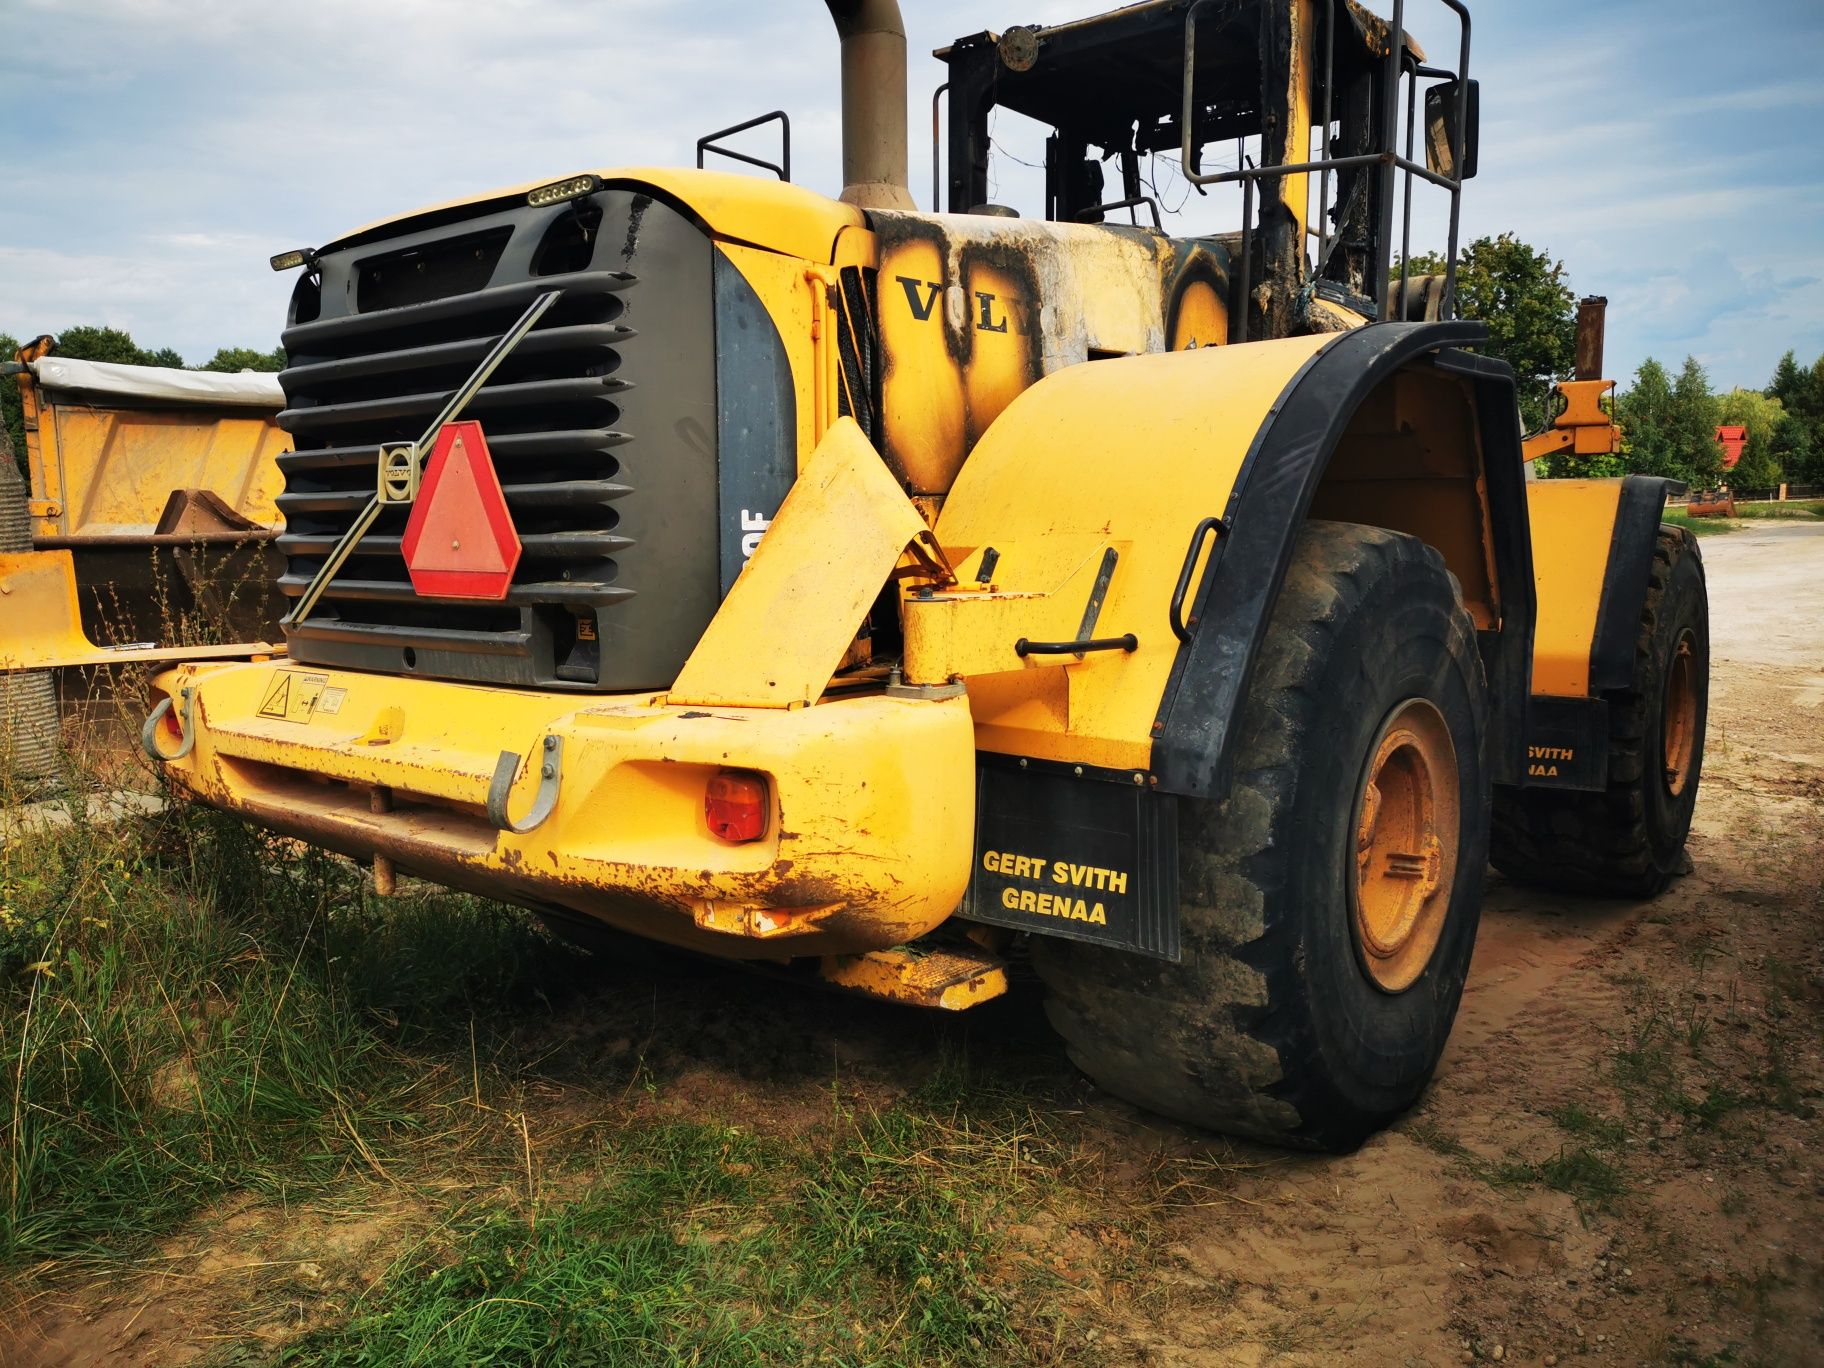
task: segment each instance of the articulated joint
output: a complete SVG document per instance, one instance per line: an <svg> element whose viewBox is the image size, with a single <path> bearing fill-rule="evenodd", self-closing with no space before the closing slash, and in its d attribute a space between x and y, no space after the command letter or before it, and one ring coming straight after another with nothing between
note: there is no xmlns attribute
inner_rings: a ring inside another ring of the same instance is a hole
<svg viewBox="0 0 1824 1368"><path fill-rule="evenodd" d="M486 809L489 819L498 830L524 835L534 831L548 819L557 803L561 781L562 737L547 734L542 743L543 756L539 768L540 781L532 806L522 821L514 823L509 816L509 800L521 758L518 753L503 750L500 754L488 791Z"/></svg>
<svg viewBox="0 0 1824 1368"><path fill-rule="evenodd" d="M140 741L143 750L156 762L173 762L187 757L193 749L196 737L193 722L193 689L187 686L180 690L181 708L179 712L180 744L175 752L167 754L158 749L157 730L161 722L173 710L173 700L169 697L162 699L153 710L141 728Z"/></svg>

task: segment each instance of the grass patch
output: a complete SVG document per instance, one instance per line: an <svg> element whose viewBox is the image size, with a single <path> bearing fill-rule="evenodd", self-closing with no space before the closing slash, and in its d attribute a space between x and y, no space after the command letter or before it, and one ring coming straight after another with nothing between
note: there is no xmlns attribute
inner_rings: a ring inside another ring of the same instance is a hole
<svg viewBox="0 0 1824 1368"><path fill-rule="evenodd" d="M1459 1161L1472 1174L1495 1189L1526 1188L1541 1184L1572 1195L1584 1207L1608 1211L1628 1190L1619 1167L1598 1151L1613 1151L1626 1143L1628 1133L1623 1122L1571 1102L1548 1113L1560 1128L1585 1143L1561 1146L1556 1154L1539 1162L1511 1153L1502 1161L1481 1156L1425 1122L1413 1128L1414 1138L1436 1152Z"/></svg>
<svg viewBox="0 0 1824 1368"><path fill-rule="evenodd" d="M1824 500L1788 500L1762 503L1739 503L1737 507L1738 517L1749 520L1794 520L1803 521L1824 518Z"/></svg>
<svg viewBox="0 0 1824 1368"><path fill-rule="evenodd" d="M211 1209L275 1212L384 1198L409 1210L410 1242L377 1280L349 1274L336 1293L293 1282L282 1307L264 1282L248 1285L247 1340L222 1348L221 1362L364 1364L819 1363L996 1364L1061 1362L1061 1337L1082 1345L1084 1281L1120 1280L1138 1237L1088 1246L1083 1268L1043 1264L1006 1232L1051 1205L1050 1228L1071 1230L1063 1182L1081 1162L1017 1086L979 1075L959 1046L943 1055L924 1086L883 1109L859 1108L833 1089L828 1115L785 1138L715 1105L680 1116L652 1087L600 1098L573 1085L582 1112L525 1127L551 998L564 998L591 969L513 910L448 892L374 900L358 868L202 809L178 809L141 821L90 827L73 804L71 824L0 848L0 1156L0 1264L17 1286L79 1276L126 1280L175 1233L189 1241ZM251 1338L267 1318L296 1338Z"/></svg>
<svg viewBox="0 0 1824 1368"><path fill-rule="evenodd" d="M1548 1187L1567 1193L1582 1203L1600 1210L1610 1209L1628 1190L1619 1169L1587 1147L1561 1148L1558 1154L1539 1165L1539 1177Z"/></svg>
<svg viewBox="0 0 1824 1368"><path fill-rule="evenodd" d="M1710 517L1693 517L1680 507L1670 507L1663 511L1661 522L1688 529L1700 536L1721 535L1740 530L1745 523L1765 521L1785 521L1808 522L1824 519L1824 501L1809 500L1762 503L1738 503L1734 518Z"/></svg>
<svg viewBox="0 0 1824 1368"><path fill-rule="evenodd" d="M1807 1002L1802 1013L1793 1012L1790 980L1782 975L1783 966L1776 959L1766 966L1766 1008L1749 1033L1733 1040L1725 1057L1711 1059L1712 1016L1693 996L1682 1004L1637 990L1627 1039L1613 1054L1613 1074L1630 1114L1655 1133L1673 1120L1685 1127L1687 1138L1727 1129L1725 1122L1739 1113L1768 1109L1807 1119L1816 1113L1809 1097L1795 1078L1790 1063L1793 1034L1807 1027L1791 1018L1811 1014L1813 1005Z"/></svg>
<svg viewBox="0 0 1824 1368"><path fill-rule="evenodd" d="M1620 1120L1590 1111L1579 1103L1573 1102L1553 1110L1550 1114L1557 1126L1571 1134L1611 1148L1625 1144L1627 1137L1626 1127Z"/></svg>
<svg viewBox="0 0 1824 1368"><path fill-rule="evenodd" d="M515 913L452 895L384 914L366 901L352 865L259 835L204 809L178 809L152 819L92 828L74 801L68 826L7 843L0 857L0 1054L8 1062L0 1112L0 1262L100 1260L139 1248L230 1188L286 1199L363 1171L382 1177L429 1131L432 1107L471 1090L468 1073L406 1056L401 1041L468 1021L474 1000L498 1000L546 949Z"/></svg>
<svg viewBox="0 0 1824 1368"><path fill-rule="evenodd" d="M1685 1336L1674 1334L1668 1344L1666 1362L1676 1368L1728 1368L1743 1361L1736 1346L1730 1345L1713 1352L1701 1352L1696 1342Z"/></svg>
<svg viewBox="0 0 1824 1368"><path fill-rule="evenodd" d="M1701 537L1727 534L1739 530L1739 523L1727 519L1716 517L1692 517L1680 509L1668 509L1662 513L1661 523L1687 529Z"/></svg>
<svg viewBox="0 0 1824 1368"><path fill-rule="evenodd" d="M766 1161L757 1142L737 1131L672 1125L622 1138L605 1157L608 1176L578 1199L532 1213L493 1204L463 1215L394 1263L380 1287L348 1323L307 1336L277 1352L277 1362L333 1365L518 1363L765 1362L783 1350L789 1333L761 1313L776 1276L764 1238L713 1229L715 1217L761 1210L753 1173Z"/></svg>
<svg viewBox="0 0 1824 1368"><path fill-rule="evenodd" d="M1470 1149L1455 1138L1446 1133L1434 1120L1422 1119L1413 1122L1408 1129L1409 1134L1420 1145L1444 1157L1471 1161L1476 1157Z"/></svg>
<svg viewBox="0 0 1824 1368"><path fill-rule="evenodd" d="M1540 1180L1539 1166L1529 1161L1513 1158L1497 1163L1484 1163L1478 1166L1479 1173L1491 1186L1509 1188L1531 1186Z"/></svg>
<svg viewBox="0 0 1824 1368"><path fill-rule="evenodd" d="M1605 1211L1612 1209L1616 1201L1627 1194L1628 1189L1619 1168L1587 1146L1561 1146L1556 1154L1540 1162L1517 1159L1485 1166L1480 1176L1495 1187L1529 1187L1540 1183L1574 1197L1582 1207Z"/></svg>
<svg viewBox="0 0 1824 1368"><path fill-rule="evenodd" d="M713 1363L993 1364L1055 1361L1059 1313L1031 1265L1022 1266L995 1226L1053 1184L1058 1155L1013 1112L989 1126L917 1099L876 1114L835 1116L827 1133L794 1145L735 1128L689 1123L623 1130L609 1139L593 1167L602 1175L580 1197L525 1213L494 1205L465 1217L405 1256L345 1323L310 1334L279 1351L277 1362L334 1365L520 1363L524 1364Z"/></svg>

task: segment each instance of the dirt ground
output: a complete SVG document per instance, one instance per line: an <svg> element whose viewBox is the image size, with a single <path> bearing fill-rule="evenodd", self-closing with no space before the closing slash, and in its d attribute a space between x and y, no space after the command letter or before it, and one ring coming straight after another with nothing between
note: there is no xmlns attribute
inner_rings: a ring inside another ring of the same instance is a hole
<svg viewBox="0 0 1824 1368"><path fill-rule="evenodd" d="M832 1097L874 1103L916 1087L939 1048L961 1045L990 1066L1036 1072L1081 1177L1045 1212L1008 1233L1067 1286L1064 1358L1085 1363L1172 1365L1371 1363L1824 1363L1824 680L1824 526L1772 526L1705 540L1715 660L1708 749L1689 874L1652 904L1594 902L1534 893L1492 879L1465 1005L1437 1079L1417 1112L1349 1157L1309 1157L1211 1140L1112 1102L1074 1074L1045 1029L1033 984L965 1019L940 1019L765 984L706 965L618 977L538 1026L548 1040L529 1090L527 1152L607 1105L722 1117L784 1131L828 1115ZM121 1280L40 1300L25 1362L152 1365L204 1356L339 1284L357 1288L378 1276L415 1218L381 1192L366 1210L234 1206L214 1213Z"/></svg>

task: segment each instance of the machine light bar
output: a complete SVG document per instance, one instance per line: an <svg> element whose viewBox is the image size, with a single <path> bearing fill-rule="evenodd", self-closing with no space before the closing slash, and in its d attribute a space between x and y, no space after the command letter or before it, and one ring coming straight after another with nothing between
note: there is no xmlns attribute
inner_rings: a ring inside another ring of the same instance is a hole
<svg viewBox="0 0 1824 1368"><path fill-rule="evenodd" d="M314 267L318 259L318 255L315 249L296 249L275 255L270 258L270 264L273 272L282 272L300 267Z"/></svg>
<svg viewBox="0 0 1824 1368"><path fill-rule="evenodd" d="M543 207L581 197L599 190L603 184L600 178L592 173L572 177L535 188L527 194L527 203L533 207Z"/></svg>

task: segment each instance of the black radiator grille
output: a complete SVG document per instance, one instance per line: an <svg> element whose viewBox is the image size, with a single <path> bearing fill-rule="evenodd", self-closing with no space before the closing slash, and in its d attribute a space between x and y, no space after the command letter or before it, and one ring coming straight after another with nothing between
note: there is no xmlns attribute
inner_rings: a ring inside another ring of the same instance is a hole
<svg viewBox="0 0 1824 1368"><path fill-rule="evenodd" d="M463 412L481 424L523 552L504 600L476 601L415 595L399 548L410 510L386 508L304 622L286 626L289 654L298 664L528 687L618 693L667 688L698 641L740 564L723 566L725 542L740 550L744 516L776 510L793 470L791 376L778 333L757 298L686 209L625 182L558 205L530 205L523 194L425 214L327 248L294 290L281 420L297 449L282 457L284 590L295 602L374 493L380 446L416 440L501 336L544 291L562 292Z"/></svg>
<svg viewBox="0 0 1824 1368"><path fill-rule="evenodd" d="M617 559L633 542L620 532L616 502L629 493L615 451L630 438L620 427L621 358L635 331L619 322L632 273L589 269L299 324L283 335L290 365L281 378L288 404L280 419L298 449L279 458L287 486L278 500L287 525L278 545L289 559L282 590L296 598L374 491L379 445L416 439L481 358L540 292L560 286L564 294L473 400L464 416L481 420L524 551L504 606L558 605L583 622L582 637L594 642L594 612L632 595L619 583ZM525 638L525 624L499 604L419 598L412 589L399 547L408 509L386 509L330 586L301 634L331 641L369 641L379 628L394 646L447 646L460 639L464 651L490 654L487 636L500 636L502 650ZM377 297L365 274L360 296Z"/></svg>

